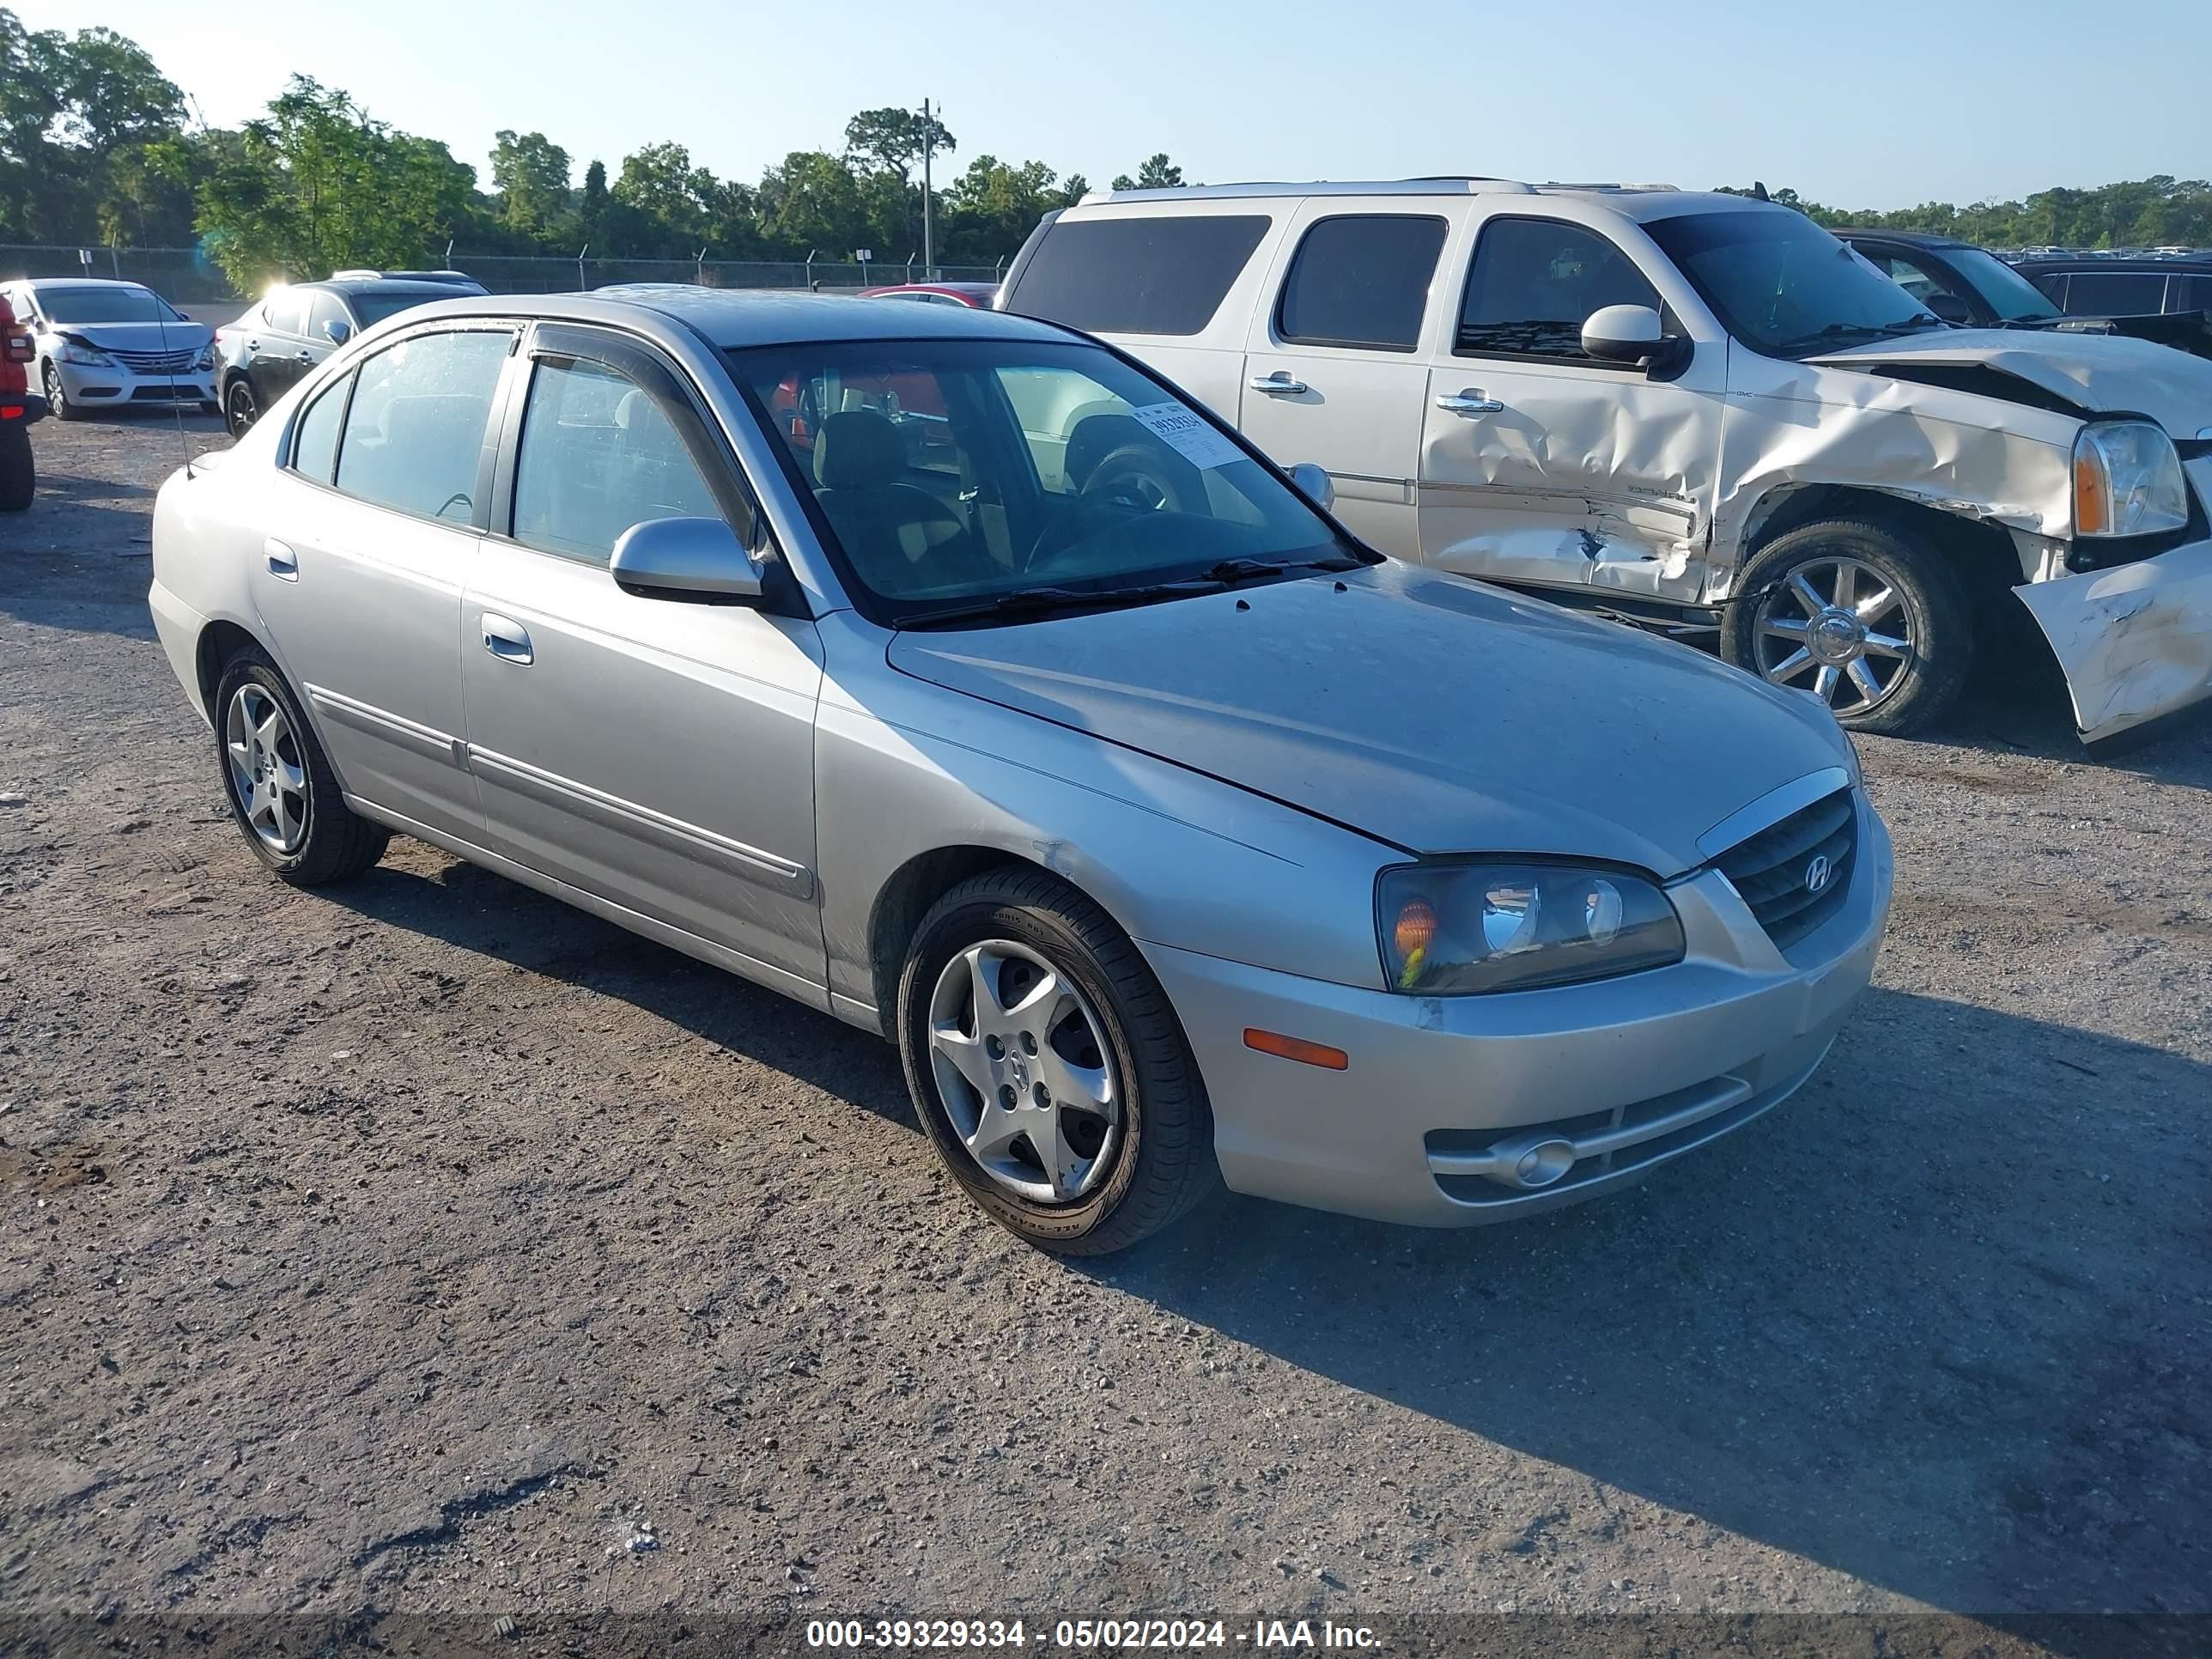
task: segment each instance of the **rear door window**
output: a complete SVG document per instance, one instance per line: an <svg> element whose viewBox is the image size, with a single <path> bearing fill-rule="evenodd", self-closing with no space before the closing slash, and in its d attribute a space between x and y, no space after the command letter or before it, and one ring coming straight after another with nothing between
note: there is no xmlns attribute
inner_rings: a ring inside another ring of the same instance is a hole
<svg viewBox="0 0 2212 1659"><path fill-rule="evenodd" d="M307 296L299 291L286 290L270 296L264 303L261 313L264 325L271 331L294 337L304 336Z"/></svg>
<svg viewBox="0 0 2212 1659"><path fill-rule="evenodd" d="M366 501L428 518L466 525L475 519L479 468L488 418L514 336L506 331L459 331L414 336L378 352L361 364L344 424L336 479L337 489Z"/></svg>
<svg viewBox="0 0 2212 1659"><path fill-rule="evenodd" d="M2069 314L2087 316L2148 314L2162 311L2166 279L2162 272L2075 271L2069 278L2063 309Z"/></svg>
<svg viewBox="0 0 2212 1659"><path fill-rule="evenodd" d="M1633 304L1660 310L1662 303L1651 284L1623 252L1595 231L1564 222L1516 217L1491 220L1480 231L1453 349L1459 355L1536 358L1589 363L1581 344L1582 325L1592 313L1610 305Z"/></svg>
<svg viewBox="0 0 2212 1659"><path fill-rule="evenodd" d="M352 376L348 374L316 396L300 417L295 429L293 468L302 476L325 485L331 482L335 467L341 422L344 413Z"/></svg>
<svg viewBox="0 0 2212 1659"><path fill-rule="evenodd" d="M1272 222L1266 215L1181 215L1056 222L1043 235L1022 271L1006 309L1094 332L1189 336L1204 331Z"/></svg>
<svg viewBox="0 0 2212 1659"><path fill-rule="evenodd" d="M1444 219L1428 216L1346 215L1319 220L1304 233L1285 281L1278 308L1277 331L1283 341L1400 351L1415 349L1447 227Z"/></svg>

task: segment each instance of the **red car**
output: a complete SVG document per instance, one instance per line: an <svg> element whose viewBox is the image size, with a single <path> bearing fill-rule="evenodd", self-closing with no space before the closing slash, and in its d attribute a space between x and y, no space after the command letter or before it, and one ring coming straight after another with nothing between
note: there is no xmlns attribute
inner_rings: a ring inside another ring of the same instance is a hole
<svg viewBox="0 0 2212 1659"><path fill-rule="evenodd" d="M929 304L951 305L975 309L993 309L998 292L997 283L957 282L951 283L890 285L861 289L857 298L886 298Z"/></svg>
<svg viewBox="0 0 2212 1659"><path fill-rule="evenodd" d="M45 399L29 392L27 366L34 359L34 345L28 329L17 326L8 301L0 297L0 511L21 512L31 506L35 489L35 469L27 428L47 412Z"/></svg>

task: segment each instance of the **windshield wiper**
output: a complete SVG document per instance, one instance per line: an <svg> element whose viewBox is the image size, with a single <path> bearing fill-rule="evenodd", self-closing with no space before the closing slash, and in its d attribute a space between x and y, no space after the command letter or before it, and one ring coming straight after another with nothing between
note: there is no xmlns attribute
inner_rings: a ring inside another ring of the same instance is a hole
<svg viewBox="0 0 2212 1659"><path fill-rule="evenodd" d="M1835 323L1808 335L1778 342L1776 349L1787 351L1844 343L1854 337L1861 337L1867 342L1921 331L1930 326L1948 326L1930 314L1889 325L1859 325Z"/></svg>
<svg viewBox="0 0 2212 1659"><path fill-rule="evenodd" d="M1242 556L1217 562L1202 574L1206 580L1224 583L1230 583L1300 569L1336 573L1364 568L1366 562L1346 554L1312 559L1267 560Z"/></svg>
<svg viewBox="0 0 2212 1659"><path fill-rule="evenodd" d="M1224 591L1229 580L1210 575L1201 580L1157 583L1109 589L1090 590L1051 586L1021 588L905 617L898 623L902 629L968 620L1006 618L1083 609L1112 607Z"/></svg>

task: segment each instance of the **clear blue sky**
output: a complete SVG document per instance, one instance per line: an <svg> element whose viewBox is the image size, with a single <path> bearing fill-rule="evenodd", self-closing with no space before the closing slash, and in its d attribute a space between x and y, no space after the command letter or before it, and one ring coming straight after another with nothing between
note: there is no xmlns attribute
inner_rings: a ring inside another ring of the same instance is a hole
<svg viewBox="0 0 2212 1659"><path fill-rule="evenodd" d="M497 129L543 130L583 165L671 138L717 173L750 179L791 149L840 148L845 117L861 107L939 99L959 145L952 169L980 152L1084 173L1097 185L1164 149L1195 179L1352 178L1463 172L1525 178L1657 179L1693 187L1760 179L1841 206L1892 208L1928 199L2012 198L2053 184L2087 185L2157 173L2212 175L2212 0L2141 0L2112 9L2057 0L1863 0L1850 6L1729 0L1591 0L1565 6L1466 1L1143 0L1060 6L866 0L3 0L33 27L105 24L139 40L218 125L248 118L297 70L349 90L379 118L447 143L488 182L487 154Z"/></svg>

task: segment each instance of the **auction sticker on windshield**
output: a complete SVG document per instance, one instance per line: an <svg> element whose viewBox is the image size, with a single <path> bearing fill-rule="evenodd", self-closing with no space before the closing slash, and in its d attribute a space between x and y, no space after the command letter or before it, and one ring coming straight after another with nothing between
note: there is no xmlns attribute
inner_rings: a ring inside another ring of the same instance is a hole
<svg viewBox="0 0 2212 1659"><path fill-rule="evenodd" d="M1133 416L1193 465L1201 469L1222 466L1246 458L1243 452L1227 437L1194 413L1175 404L1158 404L1132 407Z"/></svg>

